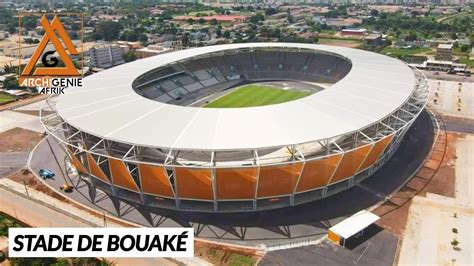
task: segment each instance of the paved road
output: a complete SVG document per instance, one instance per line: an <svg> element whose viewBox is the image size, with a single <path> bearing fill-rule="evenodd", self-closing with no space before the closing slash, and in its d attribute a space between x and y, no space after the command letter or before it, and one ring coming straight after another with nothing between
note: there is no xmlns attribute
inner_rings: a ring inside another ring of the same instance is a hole
<svg viewBox="0 0 474 266"><path fill-rule="evenodd" d="M4 189L0 187L0 211L25 223L33 227L90 227L90 225L77 220L68 215L37 203L17 194ZM109 258L109 260L113 260L119 265L175 265L174 263L162 258Z"/></svg>
<svg viewBox="0 0 474 266"><path fill-rule="evenodd" d="M426 71L422 70L422 71L426 76L426 77L430 79L441 80L449 81L462 82L474 82L474 76L469 77L456 75L444 73L445 72L431 71ZM437 73L439 74L434 74Z"/></svg>
<svg viewBox="0 0 474 266"><path fill-rule="evenodd" d="M28 153L26 152L13 152L9 153L5 152L4 153L0 152L0 178L5 177L26 166L27 159Z"/></svg>
<svg viewBox="0 0 474 266"><path fill-rule="evenodd" d="M472 119L467 118L463 118L448 116L443 116L443 120L445 121L447 131L470 134L474 134L474 120Z"/></svg>
<svg viewBox="0 0 474 266"><path fill-rule="evenodd" d="M392 266L397 247L398 239L394 236L387 232L383 231L381 232L374 232L376 235L371 235L361 244L353 248L345 248L338 246L326 241L316 246L310 246L284 250L268 252L261 261L259 265L263 266L278 265L363 265ZM370 234L370 232L365 232L365 234Z"/></svg>

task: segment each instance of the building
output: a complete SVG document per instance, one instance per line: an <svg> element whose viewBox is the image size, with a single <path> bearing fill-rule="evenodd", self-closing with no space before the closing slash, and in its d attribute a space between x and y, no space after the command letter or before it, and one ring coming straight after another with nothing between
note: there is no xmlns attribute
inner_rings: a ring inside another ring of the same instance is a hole
<svg viewBox="0 0 474 266"><path fill-rule="evenodd" d="M173 50L173 49L169 47L165 47L164 45L148 45L147 47L141 48L136 50L137 58L144 58L168 52Z"/></svg>
<svg viewBox="0 0 474 266"><path fill-rule="evenodd" d="M243 21L247 19L247 16L239 15L212 15L208 16L204 16L200 17L194 16L177 16L173 17L173 20L178 21L187 21L191 19L192 20L197 22L202 19L206 21L217 20L215 21L222 22L236 22Z"/></svg>
<svg viewBox="0 0 474 266"><path fill-rule="evenodd" d="M452 59L452 53L453 45L451 44L438 44L437 50L436 52L435 59L439 61L451 61Z"/></svg>
<svg viewBox="0 0 474 266"><path fill-rule="evenodd" d="M175 51L132 62L100 73L100 79L93 76L84 80L86 93L60 95L56 105L45 105L42 120L48 133L64 145L71 163L80 175L88 179L94 188L137 205L183 211L206 212L240 212L265 210L292 206L321 199L344 191L369 177L390 159L397 149L407 131L423 109L428 99L428 86L423 75L394 58L362 50L331 46L296 43L243 43L211 46ZM297 100L254 108L200 108L196 102L242 84L270 80L287 80L332 84L330 89Z"/></svg>
<svg viewBox="0 0 474 266"><path fill-rule="evenodd" d="M121 47L118 45L112 44L106 44L92 48L88 51L90 58L90 63L92 67L101 68L109 68L114 66L119 65L124 63L122 56L123 55Z"/></svg>
<svg viewBox="0 0 474 266"><path fill-rule="evenodd" d="M344 36L362 36L366 34L367 34L367 29L359 28L353 28L349 29L342 29L341 31L341 35Z"/></svg>
<svg viewBox="0 0 474 266"><path fill-rule="evenodd" d="M364 37L363 40L363 44L366 46L378 46L383 44L382 37L382 35L380 34L369 34L369 35Z"/></svg>
<svg viewBox="0 0 474 266"><path fill-rule="evenodd" d="M455 73L461 72L462 73L468 72L468 68L466 64L455 63L451 61L430 60L426 60L420 67L423 69L434 71L450 72Z"/></svg>
<svg viewBox="0 0 474 266"><path fill-rule="evenodd" d="M3 48L3 55L5 56L17 58L21 57L22 58L30 58L38 47L38 44L24 44L24 43L20 45L15 45L7 46ZM48 43L45 48L43 52L52 51L56 50L56 49L52 43ZM81 41L76 40L72 40L72 43L77 47L79 46L80 42Z"/></svg>

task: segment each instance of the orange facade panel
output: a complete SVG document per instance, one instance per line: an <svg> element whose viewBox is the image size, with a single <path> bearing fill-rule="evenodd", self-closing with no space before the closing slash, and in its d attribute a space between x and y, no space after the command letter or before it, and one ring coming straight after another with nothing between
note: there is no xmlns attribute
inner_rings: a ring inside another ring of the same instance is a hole
<svg viewBox="0 0 474 266"><path fill-rule="evenodd" d="M334 175L330 181L330 183L334 183L352 176L356 173L367 156L373 144L362 146L356 149L349 152L345 153Z"/></svg>
<svg viewBox="0 0 474 266"><path fill-rule="evenodd" d="M169 181L168 177L164 168L160 166L155 166L144 164L140 164L138 165L140 176L140 180L142 184L143 192L150 194L162 196L167 197L174 197L173 189L171 184Z"/></svg>
<svg viewBox="0 0 474 266"><path fill-rule="evenodd" d="M73 153L68 146L67 151L68 152L71 162L71 164L75 167L78 172L85 174L89 173L88 172L86 168Z"/></svg>
<svg viewBox="0 0 474 266"><path fill-rule="evenodd" d="M258 168L253 167L249 168L217 168L216 171L217 199L253 199L255 196L256 180L257 176Z"/></svg>
<svg viewBox="0 0 474 266"><path fill-rule="evenodd" d="M128 189L139 192L140 190L138 186L133 179L126 166L122 161L115 159L109 158L109 165L112 177L113 183L115 185Z"/></svg>
<svg viewBox="0 0 474 266"><path fill-rule="evenodd" d="M110 182L109 180L100 167L99 167L90 153L86 153L88 164L89 164L90 172L92 175L100 179L105 182L110 184Z"/></svg>
<svg viewBox="0 0 474 266"><path fill-rule="evenodd" d="M180 167L175 167L177 190L179 197L184 198L198 199L207 200L214 200L212 185L211 169L203 169Z"/></svg>
<svg viewBox="0 0 474 266"><path fill-rule="evenodd" d="M342 154L337 154L318 160L308 161L305 163L302 175L298 183L298 188L297 186L296 192L301 192L310 190L325 186L327 185L342 157Z"/></svg>
<svg viewBox="0 0 474 266"><path fill-rule="evenodd" d="M361 166L359 170L363 170L375 163L380 156L385 150L393 138L393 135L388 135L390 136L387 136L375 143L367 156L367 157Z"/></svg>
<svg viewBox="0 0 474 266"><path fill-rule="evenodd" d="M293 193L294 188L297 181L302 171L303 163L292 163L292 164L276 166L265 166L260 168L260 172L259 176L257 197L269 197L274 196L285 195Z"/></svg>
<svg viewBox="0 0 474 266"><path fill-rule="evenodd" d="M328 233L328 239L330 240L334 243L338 245L340 244L341 238L340 236L333 232L329 230Z"/></svg>

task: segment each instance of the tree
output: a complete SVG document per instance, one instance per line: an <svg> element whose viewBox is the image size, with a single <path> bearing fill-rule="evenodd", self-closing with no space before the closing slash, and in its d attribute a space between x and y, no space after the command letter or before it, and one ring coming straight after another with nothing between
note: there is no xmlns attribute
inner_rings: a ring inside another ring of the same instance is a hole
<svg viewBox="0 0 474 266"><path fill-rule="evenodd" d="M184 33L184 34L182 38L182 43L183 47L188 47L189 45L189 33L188 32Z"/></svg>
<svg viewBox="0 0 474 266"><path fill-rule="evenodd" d="M3 85L3 87L6 89L17 89L19 88L18 81L16 77L8 77L4 80Z"/></svg>
<svg viewBox="0 0 474 266"><path fill-rule="evenodd" d="M269 16L277 13L277 10L275 8L271 7L269 9L268 7L265 11L265 15Z"/></svg>
<svg viewBox="0 0 474 266"><path fill-rule="evenodd" d="M460 48L461 52L468 52L468 51L470 48L470 46L466 44L463 44Z"/></svg>
<svg viewBox="0 0 474 266"><path fill-rule="evenodd" d="M318 24L316 24L311 27L311 31L314 32L321 32L322 30L321 26L318 22Z"/></svg>
<svg viewBox="0 0 474 266"><path fill-rule="evenodd" d="M218 22L217 19L214 18L210 20L210 25L217 25Z"/></svg>
<svg viewBox="0 0 474 266"><path fill-rule="evenodd" d="M122 55L124 61L127 62L131 62L136 60L137 58L136 54L134 53L136 52L130 51Z"/></svg>
<svg viewBox="0 0 474 266"><path fill-rule="evenodd" d="M374 17L378 17L379 15L379 11L375 9L372 9L370 13L370 15Z"/></svg>
<svg viewBox="0 0 474 266"><path fill-rule="evenodd" d="M31 265L52 265L57 262L55 258L9 258L9 261L12 266Z"/></svg>
<svg viewBox="0 0 474 266"><path fill-rule="evenodd" d="M21 26L26 28L28 30L33 30L35 29L37 25L38 17L34 16L23 16L21 19Z"/></svg>
<svg viewBox="0 0 474 266"><path fill-rule="evenodd" d="M204 18L200 18L198 22L200 24L204 24L206 22Z"/></svg>
<svg viewBox="0 0 474 266"><path fill-rule="evenodd" d="M191 25L194 24L194 19L190 18L188 20L187 18L187 23Z"/></svg>
<svg viewBox="0 0 474 266"><path fill-rule="evenodd" d="M262 13L258 13L250 17L250 22L256 24L261 21L264 21L265 19L263 14Z"/></svg>
<svg viewBox="0 0 474 266"><path fill-rule="evenodd" d="M126 40L132 42L136 42L138 39L138 34L136 32L132 31L133 32L127 31L126 36Z"/></svg>
<svg viewBox="0 0 474 266"><path fill-rule="evenodd" d="M145 43L149 40L148 39L147 35L142 33L142 34L139 35L138 40L143 43Z"/></svg>
<svg viewBox="0 0 474 266"><path fill-rule="evenodd" d="M414 41L418 39L418 37L416 33L414 32L409 32L409 34L405 37L405 41Z"/></svg>
<svg viewBox="0 0 474 266"><path fill-rule="evenodd" d="M456 33L454 31L451 35L451 39L456 40L458 37Z"/></svg>
<svg viewBox="0 0 474 266"><path fill-rule="evenodd" d="M216 30L216 33L217 37L221 37L222 35L222 27L219 23L219 25L217 25L215 32Z"/></svg>
<svg viewBox="0 0 474 266"><path fill-rule="evenodd" d="M120 23L113 21L101 21L97 26L97 32L101 35L104 40L108 41L117 40L119 35L120 30L122 30L122 27Z"/></svg>
<svg viewBox="0 0 474 266"><path fill-rule="evenodd" d="M223 35L225 39L226 37L226 39L230 38L230 31L228 30L226 30Z"/></svg>

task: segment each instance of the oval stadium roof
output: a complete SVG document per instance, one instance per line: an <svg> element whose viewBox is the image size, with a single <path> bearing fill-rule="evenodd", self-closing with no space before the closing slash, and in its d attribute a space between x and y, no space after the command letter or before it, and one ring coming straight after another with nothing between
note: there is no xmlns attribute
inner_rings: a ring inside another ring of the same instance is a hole
<svg viewBox="0 0 474 266"><path fill-rule="evenodd" d="M111 140L142 146L190 150L236 150L286 146L324 139L359 130L384 118L399 107L408 99L415 87L415 76L411 69L399 60L371 52L341 47L307 44L285 43L252 43L250 44L232 44L189 49L163 54L122 65L98 73L84 79L82 88L68 88L65 94L60 96L57 106L58 114L69 124L87 133ZM172 62L203 54L219 51L250 47L284 47L303 48L330 52L342 55L351 61L353 67L346 76L329 88L317 93L297 100L279 104L256 107L238 108L204 108L173 105L150 100L137 94L132 87L132 82L143 73Z"/></svg>

